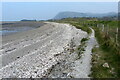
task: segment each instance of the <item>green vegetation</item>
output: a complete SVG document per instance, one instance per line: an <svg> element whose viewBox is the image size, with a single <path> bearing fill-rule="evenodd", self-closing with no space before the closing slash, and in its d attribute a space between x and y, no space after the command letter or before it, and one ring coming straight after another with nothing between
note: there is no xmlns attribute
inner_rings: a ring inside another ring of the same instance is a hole
<svg viewBox="0 0 120 80"><path fill-rule="evenodd" d="M83 43L89 39L87 38L83 38L81 41L81 43Z"/></svg>
<svg viewBox="0 0 120 80"><path fill-rule="evenodd" d="M92 58L92 63L91 61L92 66L91 70L92 72L90 76L90 77L99 78L119 78L120 76L120 71L119 73L120 67L119 68L120 63L119 61L120 59L119 57L120 57L120 56L117 56L116 54L110 52L106 52L104 51L100 48L95 48L91 51L93 51ZM108 66L110 67L106 67L102 66L106 63L108 63Z"/></svg>
<svg viewBox="0 0 120 80"><path fill-rule="evenodd" d="M80 40L81 44L78 46L77 51L78 55L78 59L82 58L81 57L81 56L85 50L84 50L86 46L85 45L85 44L88 39L89 38L82 38L81 42Z"/></svg>
<svg viewBox="0 0 120 80"><path fill-rule="evenodd" d="M78 23L71 23L71 25L75 26L77 28L87 32L89 35L91 32L90 28L85 25L83 26Z"/></svg>
<svg viewBox="0 0 120 80"><path fill-rule="evenodd" d="M79 29L81 29L85 31L90 34L91 32L90 28L88 27L92 27L95 31L95 36L99 44L99 47L93 49L92 52L93 52L92 59L92 70L91 68L92 73L91 73L90 77L97 78L120 78L120 37L119 39L120 35L120 28L118 24L119 21L110 19L108 17L107 19L103 18L102 19L98 18L66 18L68 19L56 20L56 22L64 23L68 23L74 26ZM84 50L83 51L82 46L79 46L78 48L80 52L79 55L81 55L81 54ZM82 42L87 41L85 40L87 39L83 39L83 40L80 41ZM103 66L104 64L108 66L110 67L105 67Z"/></svg>
<svg viewBox="0 0 120 80"><path fill-rule="evenodd" d="M55 22L62 23L67 23L72 25L79 29L83 29L82 30L87 32L89 35L91 33L91 29L85 24L82 23L86 23L84 22L88 19L80 18L64 18L66 19L56 20L55 21Z"/></svg>
<svg viewBox="0 0 120 80"><path fill-rule="evenodd" d="M94 54L93 53L92 62L92 67L91 71L92 71L91 77L100 78L119 78L120 76L120 65L119 67L120 63L120 45L119 43L120 41L118 37L118 31L117 33L118 24L117 26L118 22L116 21L91 21L90 23L89 21L89 26L90 24L95 31L95 36L99 44L99 48L96 48L92 50ZM105 63L108 63L109 67L110 68L107 68L103 67L104 62Z"/></svg>

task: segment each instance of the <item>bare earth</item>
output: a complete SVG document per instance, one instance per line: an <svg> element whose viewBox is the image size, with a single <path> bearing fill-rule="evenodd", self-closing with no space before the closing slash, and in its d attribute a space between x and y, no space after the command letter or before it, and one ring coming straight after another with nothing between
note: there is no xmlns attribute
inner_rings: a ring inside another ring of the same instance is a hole
<svg viewBox="0 0 120 80"><path fill-rule="evenodd" d="M58 77L63 78L61 77L70 78L72 77L77 78L87 78L90 73L90 68L91 54L91 50L94 46L96 43L96 41L94 36L94 32L92 29L92 34L89 36L87 33L68 24L63 24L50 22L46 22L47 24L36 29L24 32L17 34L4 37L3 36L2 47L0 50L0 58L2 58L2 66L0 70L0 75L4 78L31 78L29 77L36 78L49 77L54 78ZM71 51L71 50L75 50L80 44L80 40L86 37L87 37L91 38L87 41L85 51L81 58L79 59L75 59L77 58L77 54L75 51Z"/></svg>

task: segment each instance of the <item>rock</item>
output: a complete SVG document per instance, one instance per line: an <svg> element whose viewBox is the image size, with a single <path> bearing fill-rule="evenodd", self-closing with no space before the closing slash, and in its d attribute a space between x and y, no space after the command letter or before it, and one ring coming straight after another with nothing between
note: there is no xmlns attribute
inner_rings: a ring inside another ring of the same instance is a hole
<svg viewBox="0 0 120 80"><path fill-rule="evenodd" d="M103 66L104 67L109 68L109 67L108 63L104 63Z"/></svg>
<svg viewBox="0 0 120 80"><path fill-rule="evenodd" d="M58 54L54 54L54 57L61 55L59 52Z"/></svg>
<svg viewBox="0 0 120 80"><path fill-rule="evenodd" d="M16 58L21 58L19 56Z"/></svg>

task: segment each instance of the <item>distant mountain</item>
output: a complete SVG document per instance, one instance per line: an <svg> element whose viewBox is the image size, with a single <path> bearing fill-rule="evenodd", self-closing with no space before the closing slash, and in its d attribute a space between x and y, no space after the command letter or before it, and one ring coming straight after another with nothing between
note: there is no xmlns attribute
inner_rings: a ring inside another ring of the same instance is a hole
<svg viewBox="0 0 120 80"><path fill-rule="evenodd" d="M61 12L56 15L53 19L59 19L68 18L81 17L108 17L111 16L109 17L116 16L117 16L117 13L113 12L107 13L97 14L99 13L83 13L75 12L71 12L67 11L69 12Z"/></svg>

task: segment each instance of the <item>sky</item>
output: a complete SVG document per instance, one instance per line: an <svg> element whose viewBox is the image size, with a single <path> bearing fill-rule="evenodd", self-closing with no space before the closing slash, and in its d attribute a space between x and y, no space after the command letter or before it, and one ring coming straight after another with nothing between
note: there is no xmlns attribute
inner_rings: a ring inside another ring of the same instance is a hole
<svg viewBox="0 0 120 80"><path fill-rule="evenodd" d="M24 19L28 19L45 20L50 19L54 17L60 12L67 11L79 12L84 13L100 13L117 12L118 10L118 3L116 2L2 2L2 21L18 21Z"/></svg>

